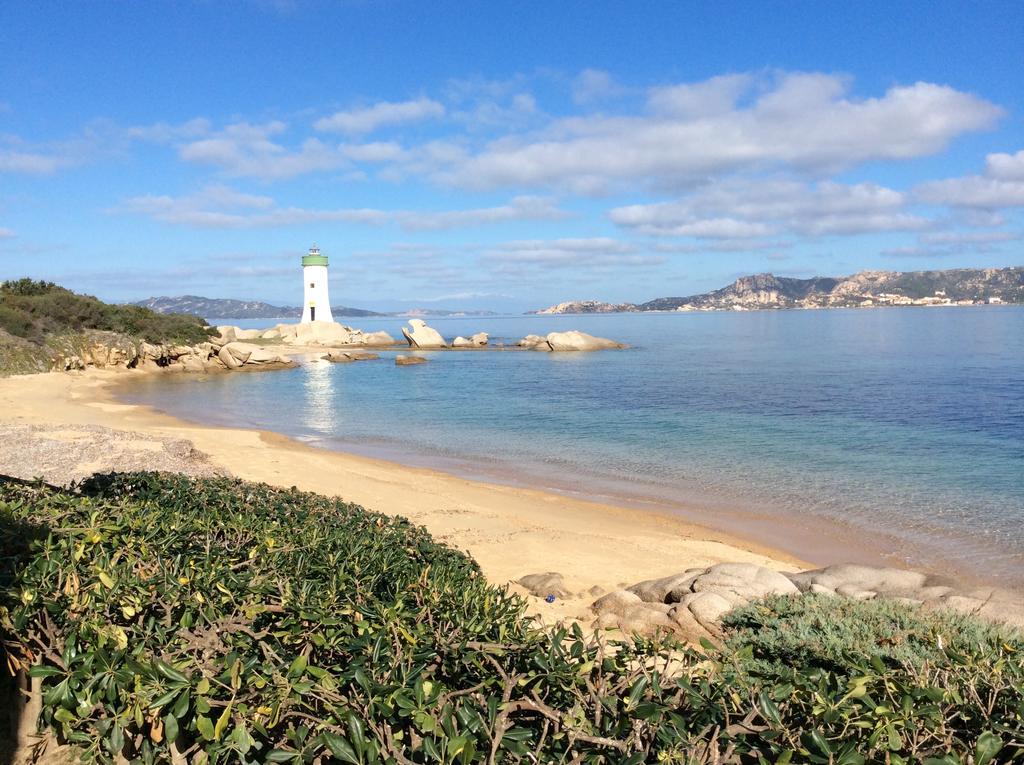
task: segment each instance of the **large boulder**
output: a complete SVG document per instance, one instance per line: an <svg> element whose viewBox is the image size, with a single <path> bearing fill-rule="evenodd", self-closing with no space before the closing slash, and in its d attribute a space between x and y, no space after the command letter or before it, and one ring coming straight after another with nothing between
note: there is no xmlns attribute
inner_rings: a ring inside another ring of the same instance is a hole
<svg viewBox="0 0 1024 765"><path fill-rule="evenodd" d="M552 332L547 335L546 339L552 351L590 351L625 348L623 344L609 339L597 337L575 330L564 332Z"/></svg>
<svg viewBox="0 0 1024 765"><path fill-rule="evenodd" d="M551 347L546 338L535 334L529 334L520 340L516 346L529 350L550 351Z"/></svg>
<svg viewBox="0 0 1024 765"><path fill-rule="evenodd" d="M220 340L222 344L225 343L232 342L238 339L237 333L241 330L238 327L227 325L222 325L215 328L218 333L216 339Z"/></svg>
<svg viewBox="0 0 1024 765"><path fill-rule="evenodd" d="M689 569L684 572L657 579L646 580L631 586L628 590L636 594L645 602L669 602L668 597L671 592L682 589L688 589L698 575L706 571L702 568Z"/></svg>
<svg viewBox="0 0 1024 765"><path fill-rule="evenodd" d="M334 321L312 321L314 322L301 323L295 326L295 343L305 345L332 346L351 344L352 330Z"/></svg>
<svg viewBox="0 0 1024 765"><path fill-rule="evenodd" d="M233 342L226 345L221 349L226 351L237 361L241 364L246 363L254 352L259 350L258 346L240 342Z"/></svg>
<svg viewBox="0 0 1024 765"><path fill-rule="evenodd" d="M241 368L242 363L238 361L226 346L221 347L217 354L217 357L223 365L225 367L230 370Z"/></svg>
<svg viewBox="0 0 1024 765"><path fill-rule="evenodd" d="M272 366L277 367L292 366L293 362L286 357L280 355L256 345L239 342L232 342L222 346L216 354L216 358L225 369L236 370L244 367L251 368Z"/></svg>
<svg viewBox="0 0 1024 765"><path fill-rule="evenodd" d="M442 348L447 346L446 342L441 334L429 326L421 319L411 319L409 322L410 328L402 327L402 332L410 347L417 348Z"/></svg>
<svg viewBox="0 0 1024 765"><path fill-rule="evenodd" d="M489 337L487 333L480 333L475 334L468 338L461 336L456 337L452 342L452 347L459 348L467 348L482 347L488 344Z"/></svg>
<svg viewBox="0 0 1024 765"><path fill-rule="evenodd" d="M704 573L695 578L690 588L693 592L712 592L721 596L735 605L742 605L752 600L772 595L797 595L800 591L793 582L782 573L751 563L722 563L711 567Z"/></svg>
<svg viewBox="0 0 1024 765"><path fill-rule="evenodd" d="M817 592L832 591L844 596L860 599L867 599L876 595L907 595L924 587L928 579L926 575L919 572L901 569L876 567L856 564L837 564L820 569L794 574L789 577L801 591L809 591L813 585Z"/></svg>
<svg viewBox="0 0 1024 765"><path fill-rule="evenodd" d="M532 595L543 598L550 595L560 598L568 597L571 593L566 589L562 574L555 572L525 575L516 582L527 589Z"/></svg>
<svg viewBox="0 0 1024 765"><path fill-rule="evenodd" d="M251 340L258 339L262 336L263 330L257 329L235 329L235 336L237 340Z"/></svg>
<svg viewBox="0 0 1024 765"><path fill-rule="evenodd" d="M391 346L396 344L396 340L391 335L385 331L370 332L366 333L357 330L353 333L352 340L355 344L377 347Z"/></svg>
<svg viewBox="0 0 1024 765"><path fill-rule="evenodd" d="M190 373L202 373L206 371L206 364L201 357L194 355L190 355L182 357L181 362L183 366L183 371Z"/></svg>

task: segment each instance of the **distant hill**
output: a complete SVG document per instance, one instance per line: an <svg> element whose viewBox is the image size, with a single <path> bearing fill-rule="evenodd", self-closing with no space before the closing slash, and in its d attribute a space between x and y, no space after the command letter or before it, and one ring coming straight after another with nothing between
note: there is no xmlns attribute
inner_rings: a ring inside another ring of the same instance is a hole
<svg viewBox="0 0 1024 765"><path fill-rule="evenodd" d="M957 269L913 272L865 271L846 277L815 277L807 279L780 277L767 273L741 277L731 284L718 290L691 296L657 298L641 304L613 304L594 301L573 301L532 312L541 314L664 311L694 311L886 306L891 305L963 305L987 303L1024 303L1024 266L996 269Z"/></svg>
<svg viewBox="0 0 1024 765"><path fill-rule="evenodd" d="M174 297L154 297L132 304L148 308L158 313L178 313L194 315L209 319L300 319L302 312L301 307L277 306L259 301L248 301L208 298L190 295ZM378 312L344 306L332 306L332 315L340 317L415 317L428 316L451 317L471 317L494 316L496 312L481 310L411 309L394 312Z"/></svg>
<svg viewBox="0 0 1024 765"><path fill-rule="evenodd" d="M183 313L208 318L232 318L236 319L291 318L297 319L301 317L302 309L298 307L286 306L276 306L264 302L209 298L190 295L175 297L153 297L133 304L143 306L159 313ZM336 315L361 317L386 315L376 312L342 306L332 306L332 313Z"/></svg>
<svg viewBox="0 0 1024 765"><path fill-rule="evenodd" d="M434 309L410 309L408 310L384 314L382 315L413 318L426 316L443 317L478 317L495 316L500 314L493 311L483 310L456 310Z"/></svg>
<svg viewBox="0 0 1024 765"><path fill-rule="evenodd" d="M631 303L613 304L590 300L564 302L547 308L529 312L531 314L556 314L571 313L575 314L598 313L632 312L638 310L638 305Z"/></svg>

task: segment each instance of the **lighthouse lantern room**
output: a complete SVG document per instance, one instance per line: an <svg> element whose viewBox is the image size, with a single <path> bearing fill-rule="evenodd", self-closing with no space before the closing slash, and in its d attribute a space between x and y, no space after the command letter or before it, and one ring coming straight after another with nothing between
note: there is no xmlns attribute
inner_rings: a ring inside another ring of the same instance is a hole
<svg viewBox="0 0 1024 765"><path fill-rule="evenodd" d="M328 258L321 253L318 247L314 244L302 259L304 286L303 312L301 322L306 323L314 321L333 321L328 292Z"/></svg>

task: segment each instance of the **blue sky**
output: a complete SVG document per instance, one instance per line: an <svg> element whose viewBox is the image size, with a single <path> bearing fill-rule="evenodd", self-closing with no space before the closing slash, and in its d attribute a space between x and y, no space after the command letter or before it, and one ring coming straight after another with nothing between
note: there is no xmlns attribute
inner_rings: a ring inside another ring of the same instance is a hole
<svg viewBox="0 0 1024 765"><path fill-rule="evenodd" d="M1024 3L1018 2L435 2L179 2L0 3L0 278L34 275L115 301L186 293L296 304L301 300L300 254L314 241L331 257L332 302L377 309L424 306L525 310L568 299L635 301L716 289L741 274L840 275L866 269L902 270L1024 265Z"/></svg>

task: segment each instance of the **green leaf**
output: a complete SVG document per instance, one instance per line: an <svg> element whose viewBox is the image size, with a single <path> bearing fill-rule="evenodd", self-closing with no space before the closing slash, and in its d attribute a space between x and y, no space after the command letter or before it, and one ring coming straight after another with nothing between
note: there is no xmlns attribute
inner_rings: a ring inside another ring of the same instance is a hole
<svg viewBox="0 0 1024 765"><path fill-rule="evenodd" d="M293 760L296 756L297 752L279 749L273 749L267 754L265 758L267 762L287 762Z"/></svg>
<svg viewBox="0 0 1024 765"><path fill-rule="evenodd" d="M30 668L28 673L29 677L36 678L46 678L66 674L65 671L55 667L41 665L37 665Z"/></svg>
<svg viewBox="0 0 1024 765"><path fill-rule="evenodd" d="M801 736L801 743L811 752L826 756L832 754L833 750L831 745L820 731L816 730L804 732Z"/></svg>
<svg viewBox="0 0 1024 765"><path fill-rule="evenodd" d="M975 765L986 765L991 762L998 754L1003 747L1003 742L1001 738L991 731L985 731L978 738L975 751Z"/></svg>
<svg viewBox="0 0 1024 765"><path fill-rule="evenodd" d="M214 729L214 739L218 741L220 740L231 718L232 703L228 703L219 717Z"/></svg>
<svg viewBox="0 0 1024 765"><path fill-rule="evenodd" d="M634 708L649 684L649 681L647 677L642 677L634 683L627 700L627 708L631 709Z"/></svg>
<svg viewBox="0 0 1024 765"><path fill-rule="evenodd" d="M355 752L345 739L338 735L330 732L324 732L320 736L334 756L340 760L355 765L359 765L359 759Z"/></svg>
<svg viewBox="0 0 1024 765"><path fill-rule="evenodd" d="M158 709L169 703L174 698L179 695L178 689L172 689L151 702L149 707L152 709Z"/></svg>
<svg viewBox="0 0 1024 765"><path fill-rule="evenodd" d="M181 693L171 710L171 714L175 717L180 719L185 716L189 708L190 694L188 690L186 690Z"/></svg>
<svg viewBox="0 0 1024 765"><path fill-rule="evenodd" d="M291 664L287 673L289 677L300 677L304 672L307 666L308 662L304 655L301 654L295 658Z"/></svg>
<svg viewBox="0 0 1024 765"><path fill-rule="evenodd" d="M163 661L156 659L153 663L159 673L167 679L182 684L187 684L189 681L187 677L176 669Z"/></svg>
<svg viewBox="0 0 1024 765"><path fill-rule="evenodd" d="M61 707L54 713L54 718L62 723L69 724L75 720L74 714L68 709Z"/></svg>
<svg viewBox="0 0 1024 765"><path fill-rule="evenodd" d="M177 738L179 733L179 726L177 718L172 714L168 714L163 717L165 739L169 744L174 742Z"/></svg>
<svg viewBox="0 0 1024 765"><path fill-rule="evenodd" d="M209 717L203 716L196 717L196 725L197 729L204 739L211 741L215 740L214 726Z"/></svg>
<svg viewBox="0 0 1024 765"><path fill-rule="evenodd" d="M776 728L782 728L782 723L779 710L767 691L761 691L758 696L758 709L762 716Z"/></svg>

